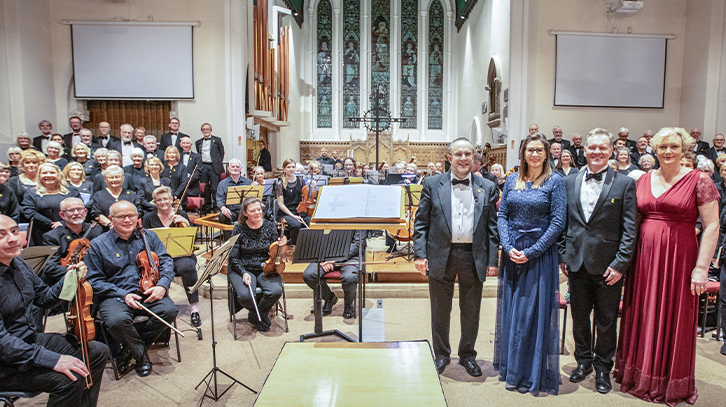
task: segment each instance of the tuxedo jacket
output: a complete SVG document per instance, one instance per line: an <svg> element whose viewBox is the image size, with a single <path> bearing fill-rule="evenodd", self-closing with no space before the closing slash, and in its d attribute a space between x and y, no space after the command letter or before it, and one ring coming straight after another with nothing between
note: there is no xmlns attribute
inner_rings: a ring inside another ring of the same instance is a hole
<svg viewBox="0 0 726 407"><path fill-rule="evenodd" d="M563 138L557 143L560 143L562 147L562 149L567 149L569 148L571 144L570 141ZM551 145L556 142L558 142L553 138L548 140L549 144Z"/></svg>
<svg viewBox="0 0 726 407"><path fill-rule="evenodd" d="M73 144L73 132L71 132L63 135L64 145L64 146L66 150L70 150L72 148ZM94 141L96 140L92 140L92 144Z"/></svg>
<svg viewBox="0 0 726 407"><path fill-rule="evenodd" d="M32 143L35 149L39 151L43 152L42 146L42 142L44 138L42 135L41 135L34 138L33 139Z"/></svg>
<svg viewBox="0 0 726 407"><path fill-rule="evenodd" d="M577 149L578 148L573 145L568 146L568 149L571 153L573 157L574 165L578 168L585 166L587 164L587 160L585 156L585 154L584 145L579 146L582 148L579 155Z"/></svg>
<svg viewBox="0 0 726 407"><path fill-rule="evenodd" d="M585 221L581 198L583 179L588 171L581 171L565 178L568 211L567 224L558 243L561 260L565 262L570 271L577 272L584 265L588 273L603 275L609 267L623 274L627 273L635 250L637 233L637 214L636 185L633 179L608 168L599 198L588 221Z"/></svg>
<svg viewBox="0 0 726 407"><path fill-rule="evenodd" d="M705 155L707 150L711 148L709 143L701 140L697 140L697 146L695 150L696 153Z"/></svg>
<svg viewBox="0 0 726 407"><path fill-rule="evenodd" d="M120 139L109 134L109 138L108 143L106 147L104 147L102 141L100 137L93 137L92 142L92 144L98 144L98 148L106 148L110 150L115 150L120 152L120 149L121 143Z"/></svg>
<svg viewBox="0 0 726 407"><path fill-rule="evenodd" d="M181 197L181 196L190 176L193 178L187 192L187 196L194 196L192 197L200 196L201 192L199 184L199 180L202 169L202 162L201 155L193 152L190 152L190 157L182 177L181 176L180 184L176 191L174 191L176 197ZM180 152L182 158L180 161L183 165L183 152ZM197 169L192 176L191 175L196 165Z"/></svg>
<svg viewBox="0 0 726 407"><path fill-rule="evenodd" d="M717 165L716 161L718 157L718 152L717 152L715 147L710 147L710 148L706 150L705 154L707 158L708 158L713 162L715 170L714 175L718 174L719 173L719 169ZM725 145L722 152L726 153L726 146Z"/></svg>
<svg viewBox="0 0 726 407"><path fill-rule="evenodd" d="M161 151L165 151L168 146L173 145L171 144L172 136L170 132L162 135L159 143ZM176 141L175 146L181 154L182 149L180 145L180 139L188 135L181 132L178 132Z"/></svg>
<svg viewBox="0 0 726 407"><path fill-rule="evenodd" d="M427 177L423 182L423 189L416 214L414 234L415 259L428 259L429 270L427 274L431 277L440 280L444 278L452 242L452 195L451 172L446 172L438 175ZM482 177L472 176L472 187L475 204L474 216L473 253L477 273L480 280L485 282L487 267L497 267L499 238L497 228L497 210L496 203L499 199L499 188L492 182Z"/></svg>
<svg viewBox="0 0 726 407"><path fill-rule="evenodd" d="M211 155L213 169L216 174L222 174L224 171L224 157L225 153L223 144L220 137L212 135L211 138L210 157ZM202 148L203 138L200 138L195 142L197 153L202 154Z"/></svg>

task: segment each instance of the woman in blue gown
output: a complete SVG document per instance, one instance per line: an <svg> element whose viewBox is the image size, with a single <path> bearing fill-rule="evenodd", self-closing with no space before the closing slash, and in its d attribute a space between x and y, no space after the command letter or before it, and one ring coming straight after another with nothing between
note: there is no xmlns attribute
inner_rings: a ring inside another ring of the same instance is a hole
<svg viewBox="0 0 726 407"><path fill-rule="evenodd" d="M506 178L498 216L498 225L502 249L501 253L494 359L494 366L499 372L499 381L505 381L507 389L536 395L542 392L557 394L560 383L558 343L559 335L559 304L556 297L559 287L558 256L556 240L564 228L566 219L566 196L564 180L560 175L552 173L548 164L550 159L549 145L544 135L538 133L526 137L520 151L521 171Z"/></svg>

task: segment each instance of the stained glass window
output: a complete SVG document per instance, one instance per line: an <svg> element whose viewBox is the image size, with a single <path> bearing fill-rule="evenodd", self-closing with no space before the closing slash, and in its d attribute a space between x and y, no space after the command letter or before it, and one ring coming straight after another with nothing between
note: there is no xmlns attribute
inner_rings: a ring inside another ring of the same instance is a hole
<svg viewBox="0 0 726 407"><path fill-rule="evenodd" d="M443 108L443 86L444 36L444 10L440 0L434 0L431 6L429 14L429 50L428 91L428 129L443 129L442 116Z"/></svg>
<svg viewBox="0 0 726 407"><path fill-rule="evenodd" d="M360 5L359 0L344 0L343 7L343 42L344 46L343 61L343 124L344 128L358 128L359 124L349 121L349 117L360 117Z"/></svg>
<svg viewBox="0 0 726 407"><path fill-rule="evenodd" d="M317 11L317 116L317 128L332 128L332 55L331 51L332 47L332 12L329 0L320 0Z"/></svg>
<svg viewBox="0 0 726 407"><path fill-rule="evenodd" d="M389 111L390 107L390 41L390 0L372 0L371 41L371 91L374 97L377 95L379 107Z"/></svg>
<svg viewBox="0 0 726 407"><path fill-rule="evenodd" d="M407 120L399 126L403 128L413 129L417 127L417 88L418 44L417 40L418 26L418 0L401 0L401 102L401 116Z"/></svg>

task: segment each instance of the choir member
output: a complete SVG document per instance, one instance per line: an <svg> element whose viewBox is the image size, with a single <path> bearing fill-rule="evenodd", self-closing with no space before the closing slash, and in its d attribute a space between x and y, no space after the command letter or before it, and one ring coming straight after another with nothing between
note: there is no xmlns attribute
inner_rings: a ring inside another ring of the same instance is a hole
<svg viewBox="0 0 726 407"><path fill-rule="evenodd" d="M84 171L87 178L91 179L101 170L99 163L95 160L90 158L91 154L91 151L89 147L83 143L78 143L72 147L71 154L72 158L78 163L82 165ZM101 152L101 154L104 154L104 160L105 158L105 152ZM99 149L95 152L98 153ZM105 150L104 148L99 150Z"/></svg>
<svg viewBox="0 0 726 407"><path fill-rule="evenodd" d="M120 166L122 162L122 158L121 153L115 150L112 150L107 152L106 159L106 164L108 169L112 166ZM103 172L97 174L94 178L93 182L94 186L93 188L94 194L103 189L107 186ZM138 190L137 189L133 179L130 175L124 177L122 187L127 190L134 191Z"/></svg>
<svg viewBox="0 0 726 407"><path fill-rule="evenodd" d="M183 181L186 170L183 164L179 160L180 156L179 151L176 146L168 146L164 151L164 161L166 164L160 176L170 180L170 185L173 191L179 189Z"/></svg>
<svg viewBox="0 0 726 407"><path fill-rule="evenodd" d="M16 143L19 148L24 151L31 149L33 149L33 147L31 139L28 134L29 133L22 132L20 133L19 133L16 139ZM39 149L36 151L40 151Z"/></svg>
<svg viewBox="0 0 726 407"><path fill-rule="evenodd" d="M93 183L89 180L87 180L83 165L77 162L72 162L67 165L63 171L63 173L68 183L68 190L76 190L84 203L87 209L91 209L93 202L92 196L93 190Z"/></svg>
<svg viewBox="0 0 726 407"><path fill-rule="evenodd" d="M59 143L54 141L50 141L46 146L45 152L46 156L46 162L51 163L57 166L58 168L63 169L68 162L65 158L62 157L64 152L63 148Z"/></svg>
<svg viewBox="0 0 726 407"><path fill-rule="evenodd" d="M138 195L133 191L123 187L125 178L125 174L122 168L117 165L112 165L101 173L104 178L104 188L98 191L93 194L93 203L91 216L107 229L111 226L111 221L109 218L109 209L115 203L121 200L130 202L137 208L141 207L141 201Z"/></svg>
<svg viewBox="0 0 726 407"><path fill-rule="evenodd" d="M45 156L38 151L34 150L23 151L19 164L20 174L15 177L11 177L6 184L12 189L19 203L23 202L26 193L31 190L34 190L37 184L38 172L39 165L45 162ZM20 221L24 223L29 222L21 210Z"/></svg>
<svg viewBox="0 0 726 407"><path fill-rule="evenodd" d="M0 162L0 184L6 185L11 173L11 169L10 165L3 162Z"/></svg>
<svg viewBox="0 0 726 407"><path fill-rule="evenodd" d="M125 173L132 178L134 185L140 185L143 179L147 178L148 175L144 167L145 155L143 149L139 148L134 148L131 153L131 158L134 164L128 165L123 167Z"/></svg>
<svg viewBox="0 0 726 407"><path fill-rule="evenodd" d="M137 193L147 201L151 202L153 198L153 193L159 186L170 186L170 179L161 177L161 173L164 168L164 166L161 160L154 155L147 159L144 165L144 169L148 177L143 178L137 186Z"/></svg>
<svg viewBox="0 0 726 407"><path fill-rule="evenodd" d="M12 146L7 150L8 160L10 167L10 176L12 177L18 175L19 162L21 157L21 152L23 151L20 147Z"/></svg>
<svg viewBox="0 0 726 407"><path fill-rule="evenodd" d="M6 186L4 182L0 182L0 214L6 215L12 219L17 222L20 217L20 207L14 192L12 189ZM8 165L4 163L0 163L0 175L8 170L2 171L2 165Z"/></svg>
<svg viewBox="0 0 726 407"><path fill-rule="evenodd" d="M38 169L38 177L39 181L34 191L29 191L25 195L21 206L26 218L32 220L31 245L41 245L43 234L56 227L61 226L59 212L60 202L67 197L79 197L79 193L74 189L69 191L64 175L58 167L50 163L42 163Z"/></svg>

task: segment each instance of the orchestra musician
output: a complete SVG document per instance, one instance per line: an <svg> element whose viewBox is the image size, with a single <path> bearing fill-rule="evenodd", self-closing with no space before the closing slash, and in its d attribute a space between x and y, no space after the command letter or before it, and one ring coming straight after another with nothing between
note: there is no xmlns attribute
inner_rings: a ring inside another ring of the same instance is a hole
<svg viewBox="0 0 726 407"><path fill-rule="evenodd" d="M293 159L289 158L283 162L283 174L280 182L278 182L275 194L279 209L277 213L277 221L285 219L290 229L290 238L288 244L295 246L300 228L309 224L310 217L301 217L297 212L297 207L302 198L302 189L304 185L303 179L299 178L295 175L296 167L296 163Z"/></svg>
<svg viewBox="0 0 726 407"><path fill-rule="evenodd" d="M256 186L264 186L265 184L265 170L262 166L257 166L253 168L253 181L251 185Z"/></svg>
<svg viewBox="0 0 726 407"><path fill-rule="evenodd" d="M216 193L216 200L220 213L218 217L220 222L224 224L233 224L234 220L238 219L241 204L226 205L228 190L230 187L251 185L252 181L248 178L241 175L242 167L241 159L236 158L232 158L229 162L227 167L229 176L223 180L219 182Z"/></svg>
<svg viewBox="0 0 726 407"><path fill-rule="evenodd" d="M321 170L320 163L317 161L312 161L309 163L309 167L312 171L312 174L315 175L321 175Z"/></svg>
<svg viewBox="0 0 726 407"><path fill-rule="evenodd" d="M176 214L173 209L173 196L171 188L167 186L161 186L154 191L152 195L153 199L156 204L157 209L144 215L142 222L142 226L146 229L174 227L190 227L191 223L187 213L180 209ZM196 284L198 279L196 266L198 261L193 253L192 255L174 258L173 263L174 274L179 275L182 279L183 286L191 308L190 315L192 326L197 327L201 326L202 322L199 313L199 299L198 292L189 293L189 289ZM173 145L167 148L175 148Z"/></svg>
<svg viewBox="0 0 726 407"><path fill-rule="evenodd" d="M269 312L282 294L282 280L280 275L274 272L267 275L262 271L262 264L270 258L270 245L276 242L281 246L287 245L287 239L283 235L280 239L275 222L264 219L262 203L258 197L249 197L244 200L241 206L239 221L232 234L240 234L229 255L229 283L233 285L237 295L234 313L245 307L248 311L248 320L255 329L261 332L266 332L270 330L271 322ZM258 319L251 293L259 286L262 291L262 297L255 299L260 316Z"/></svg>
<svg viewBox="0 0 726 407"><path fill-rule="evenodd" d="M96 406L109 350L107 346L97 341L88 341L90 373L81 358L81 352L58 333L38 333L31 321L31 303L44 307L53 306L57 301L63 285L64 277L50 288L43 282L20 256L22 246L18 225L6 215L0 215L0 299L0 348L0 391L49 392L48 405L55 407L82 406ZM88 389L84 378L91 374L93 385Z"/></svg>
<svg viewBox="0 0 726 407"><path fill-rule="evenodd" d="M173 260L155 233L143 230L150 250L158 256L160 278L156 284L144 292L140 291L139 282L140 273L136 263L137 254L145 251L144 240L136 233L138 214L136 207L129 201L118 201L109 208L109 215L113 228L92 241L85 258L85 262L88 269L87 280L93 288L94 300L99 306L99 314L113 337L123 345L123 349L117 359L123 371L132 357L136 360L136 373L143 378L152 373L152 364L148 355L148 347L165 331L166 325L151 316L138 332L133 322L135 316L150 316L136 303L139 301L166 322L172 323L177 315L177 308L167 294L170 285L174 277Z"/></svg>
<svg viewBox="0 0 726 407"><path fill-rule="evenodd" d="M336 270L341 271L341 283L344 295L344 306L343 317L346 319L353 319L356 315L355 303L358 280L359 245L358 234L355 233L351 242L348 254L346 258L343 262L337 264L333 261L320 262L321 272L323 274ZM323 278L320 282L321 288L321 297L324 301L322 311L323 317L332 314L333 306L337 303L338 299L329 287L326 280ZM319 275L318 264L314 263L310 263L304 271L303 276L304 281L310 288L314 289L318 286ZM366 242L367 241L363 240L363 256L365 259Z"/></svg>

